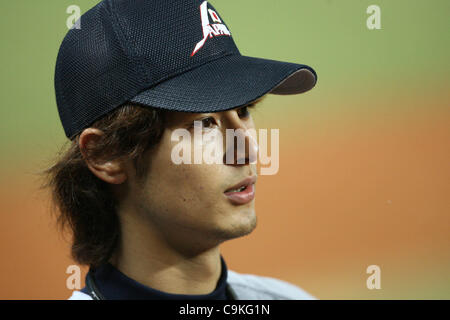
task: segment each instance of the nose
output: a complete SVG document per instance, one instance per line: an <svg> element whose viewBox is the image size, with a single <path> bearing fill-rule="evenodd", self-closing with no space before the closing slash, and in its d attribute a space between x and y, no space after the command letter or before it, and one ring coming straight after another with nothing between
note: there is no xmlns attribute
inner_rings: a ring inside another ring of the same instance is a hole
<svg viewBox="0 0 450 320"><path fill-rule="evenodd" d="M230 114L229 121L228 120L225 135L225 145L224 164L228 165L239 166L248 165L256 162L258 152L259 148L256 139L256 132L252 121L246 121L240 118L235 111Z"/></svg>

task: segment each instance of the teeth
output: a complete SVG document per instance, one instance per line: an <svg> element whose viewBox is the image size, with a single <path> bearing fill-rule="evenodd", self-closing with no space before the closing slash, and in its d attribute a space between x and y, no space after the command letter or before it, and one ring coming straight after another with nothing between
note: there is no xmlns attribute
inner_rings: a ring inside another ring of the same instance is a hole
<svg viewBox="0 0 450 320"><path fill-rule="evenodd" d="M243 191L246 187L247 186L243 186L237 189L231 190L228 192L239 192Z"/></svg>

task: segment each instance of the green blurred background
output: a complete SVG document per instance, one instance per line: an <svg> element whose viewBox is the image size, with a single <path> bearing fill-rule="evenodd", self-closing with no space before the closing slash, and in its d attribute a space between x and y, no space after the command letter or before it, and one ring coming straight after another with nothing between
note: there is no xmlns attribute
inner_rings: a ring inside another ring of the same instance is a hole
<svg viewBox="0 0 450 320"><path fill-rule="evenodd" d="M230 268L240 272L273 276L295 283L320 299L450 299L450 148L450 78L450 1L401 0L279 0L216 0L211 2L227 24L242 54L252 56L308 64L318 72L318 84L311 92L294 96L269 96L254 115L259 128L280 128L280 171L276 176L261 176L256 204L260 224L252 235L224 244L223 253ZM67 265L73 264L69 256L68 243L57 233L50 213L48 194L37 189L40 182L36 172L49 165L66 140L56 109L53 82L54 67L59 46L66 32L67 7L74 4L86 11L99 1L89 0L1 1L1 74L0 85L2 97L0 136L0 299L66 299L71 293L65 286ZM366 289L366 268L373 264L381 267L381 290ZM366 25L368 6L373 4L381 7L381 30L369 30Z"/></svg>

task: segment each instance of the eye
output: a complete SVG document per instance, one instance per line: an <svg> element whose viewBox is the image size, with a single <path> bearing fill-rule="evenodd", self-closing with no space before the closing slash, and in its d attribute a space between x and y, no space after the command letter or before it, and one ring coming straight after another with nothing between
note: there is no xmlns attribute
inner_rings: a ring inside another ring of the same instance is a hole
<svg viewBox="0 0 450 320"><path fill-rule="evenodd" d="M240 108L237 112L239 117L242 118L248 118L250 116L250 112L249 112L248 108L252 106L247 106Z"/></svg>
<svg viewBox="0 0 450 320"><path fill-rule="evenodd" d="M198 127L201 123L202 128L213 128L216 123L216 120L212 117L206 117L206 118L195 120L193 124L192 123L192 127Z"/></svg>
<svg viewBox="0 0 450 320"><path fill-rule="evenodd" d="M215 123L215 119L211 117L207 117L209 118L202 119L202 125L204 128L208 128L212 127Z"/></svg>

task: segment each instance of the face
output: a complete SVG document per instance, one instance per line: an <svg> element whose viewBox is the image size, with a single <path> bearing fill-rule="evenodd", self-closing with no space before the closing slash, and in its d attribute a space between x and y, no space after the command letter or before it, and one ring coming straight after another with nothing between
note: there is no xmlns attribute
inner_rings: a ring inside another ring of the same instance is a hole
<svg viewBox="0 0 450 320"><path fill-rule="evenodd" d="M216 245L221 242L248 234L256 227L255 200L251 190L255 191L256 165L251 152L257 152L256 139L247 133L241 136L245 144L245 151L240 154L242 161L237 162L238 146L235 140L233 151L226 143L226 129L254 129L254 123L248 107L243 107L227 111L207 114L174 112L167 115L167 125L160 142L146 157L150 163L148 172L142 183L137 183L135 178L131 177L133 190L129 193L133 195L133 205L146 223L150 223L162 235L170 240L185 243L195 242L212 245ZM224 160L210 164L203 162L194 164L194 153L199 147L203 153L206 148L216 151L217 159ZM176 146L185 146L191 144L190 153L192 163L175 164L173 160L173 151ZM176 129L186 129L190 134L188 139L176 140L172 139L172 135ZM224 139L210 139L202 145L195 147L201 137L214 137L218 132ZM245 190L240 192L235 189L243 180L246 185ZM232 162L225 160L231 150L235 156Z"/></svg>

